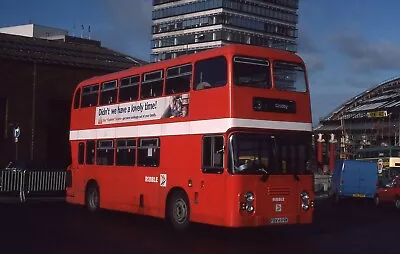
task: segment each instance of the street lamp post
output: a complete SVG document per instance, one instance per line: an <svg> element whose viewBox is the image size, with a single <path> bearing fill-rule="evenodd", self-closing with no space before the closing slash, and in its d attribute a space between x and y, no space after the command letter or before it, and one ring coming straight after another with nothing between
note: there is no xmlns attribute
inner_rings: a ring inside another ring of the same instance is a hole
<svg viewBox="0 0 400 254"><path fill-rule="evenodd" d="M14 126L13 137L14 135L15 149L15 163L17 163L18 159L18 143L21 131L19 126L17 125L19 124L15 124Z"/></svg>

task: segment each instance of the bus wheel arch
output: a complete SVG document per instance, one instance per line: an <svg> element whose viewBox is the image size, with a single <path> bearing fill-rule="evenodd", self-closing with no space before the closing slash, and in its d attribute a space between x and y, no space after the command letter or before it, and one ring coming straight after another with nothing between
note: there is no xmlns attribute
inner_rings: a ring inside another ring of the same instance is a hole
<svg viewBox="0 0 400 254"><path fill-rule="evenodd" d="M95 212L99 210L100 208L100 192L99 187L96 181L92 179L88 181L87 185L86 183L85 194L85 205L87 209L91 212Z"/></svg>
<svg viewBox="0 0 400 254"><path fill-rule="evenodd" d="M174 187L169 191L166 199L165 210L165 216L167 220L176 230L181 231L186 231L190 224L190 211L191 211L189 198L186 192L183 188L179 187Z"/></svg>

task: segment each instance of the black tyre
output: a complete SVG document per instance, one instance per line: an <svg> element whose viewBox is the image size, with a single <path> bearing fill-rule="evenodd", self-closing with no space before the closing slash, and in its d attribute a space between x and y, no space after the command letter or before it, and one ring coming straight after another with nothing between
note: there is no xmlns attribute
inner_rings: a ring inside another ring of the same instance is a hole
<svg viewBox="0 0 400 254"><path fill-rule="evenodd" d="M167 218L175 230L180 231L182 232L187 230L190 224L190 204L187 195L182 191L175 191L168 200L167 209Z"/></svg>
<svg viewBox="0 0 400 254"><path fill-rule="evenodd" d="M399 210L400 210L400 197L396 197L395 204L396 209Z"/></svg>
<svg viewBox="0 0 400 254"><path fill-rule="evenodd" d="M97 184L92 183L87 187L85 200L86 208L91 212L95 212L99 210L100 206L100 193Z"/></svg>
<svg viewBox="0 0 400 254"><path fill-rule="evenodd" d="M374 203L377 208L380 204L380 199L378 195L375 195L373 201L374 199Z"/></svg>
<svg viewBox="0 0 400 254"><path fill-rule="evenodd" d="M332 200L335 205L338 205L340 203L341 199L341 198L338 192L335 192L332 196Z"/></svg>

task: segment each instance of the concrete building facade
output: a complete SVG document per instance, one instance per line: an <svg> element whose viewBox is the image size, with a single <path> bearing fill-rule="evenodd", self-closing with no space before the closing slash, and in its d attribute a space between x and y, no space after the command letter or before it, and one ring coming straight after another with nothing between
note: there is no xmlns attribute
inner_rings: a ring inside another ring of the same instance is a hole
<svg viewBox="0 0 400 254"><path fill-rule="evenodd" d="M153 21L152 30L152 52L151 61L155 62L177 57L184 54L192 53L207 49L236 43L278 48L294 52L297 52L297 29L298 17L297 13L299 1L295 0L183 0L153 0L153 6L152 17Z"/></svg>

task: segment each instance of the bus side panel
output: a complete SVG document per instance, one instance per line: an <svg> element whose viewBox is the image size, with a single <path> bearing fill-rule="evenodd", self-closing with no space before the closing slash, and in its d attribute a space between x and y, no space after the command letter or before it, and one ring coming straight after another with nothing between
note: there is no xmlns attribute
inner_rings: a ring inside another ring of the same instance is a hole
<svg viewBox="0 0 400 254"><path fill-rule="evenodd" d="M106 209L123 211L164 218L167 196L170 190L175 187L180 187L187 193L190 203L192 221L219 225L223 225L225 208L224 202L225 188L225 175L201 172L202 156L202 143L203 135L192 135L188 136L166 136L160 138L160 167L140 167L98 166L80 165L78 170L74 170L74 181L73 190L76 196L70 201L84 205L85 188L89 180L95 180L99 186L101 208ZM73 149L73 155L77 154L77 150Z"/></svg>
<svg viewBox="0 0 400 254"><path fill-rule="evenodd" d="M189 199L191 212L190 216L192 221L220 225L224 217L224 212L225 178L224 174L207 173L203 173L201 169L202 165L202 145L203 135L192 135L188 136L170 136L162 137L161 165L159 173L166 174L167 180L166 187L159 186L159 193L158 206L163 216L164 212L168 193L171 189L177 187L185 190Z"/></svg>
<svg viewBox="0 0 400 254"><path fill-rule="evenodd" d="M72 110L71 130L79 130L96 129L129 126L140 126L161 124L174 123L183 123L188 121L207 120L225 118L229 117L230 107L229 85L227 84L226 85L210 89L191 91L189 94L188 114L184 117L177 117L139 121L135 121L112 124L96 124L96 107L91 107L80 109ZM165 100L161 97L149 98L149 100ZM148 100L138 100L137 103L144 103ZM111 107L119 104L110 104Z"/></svg>

